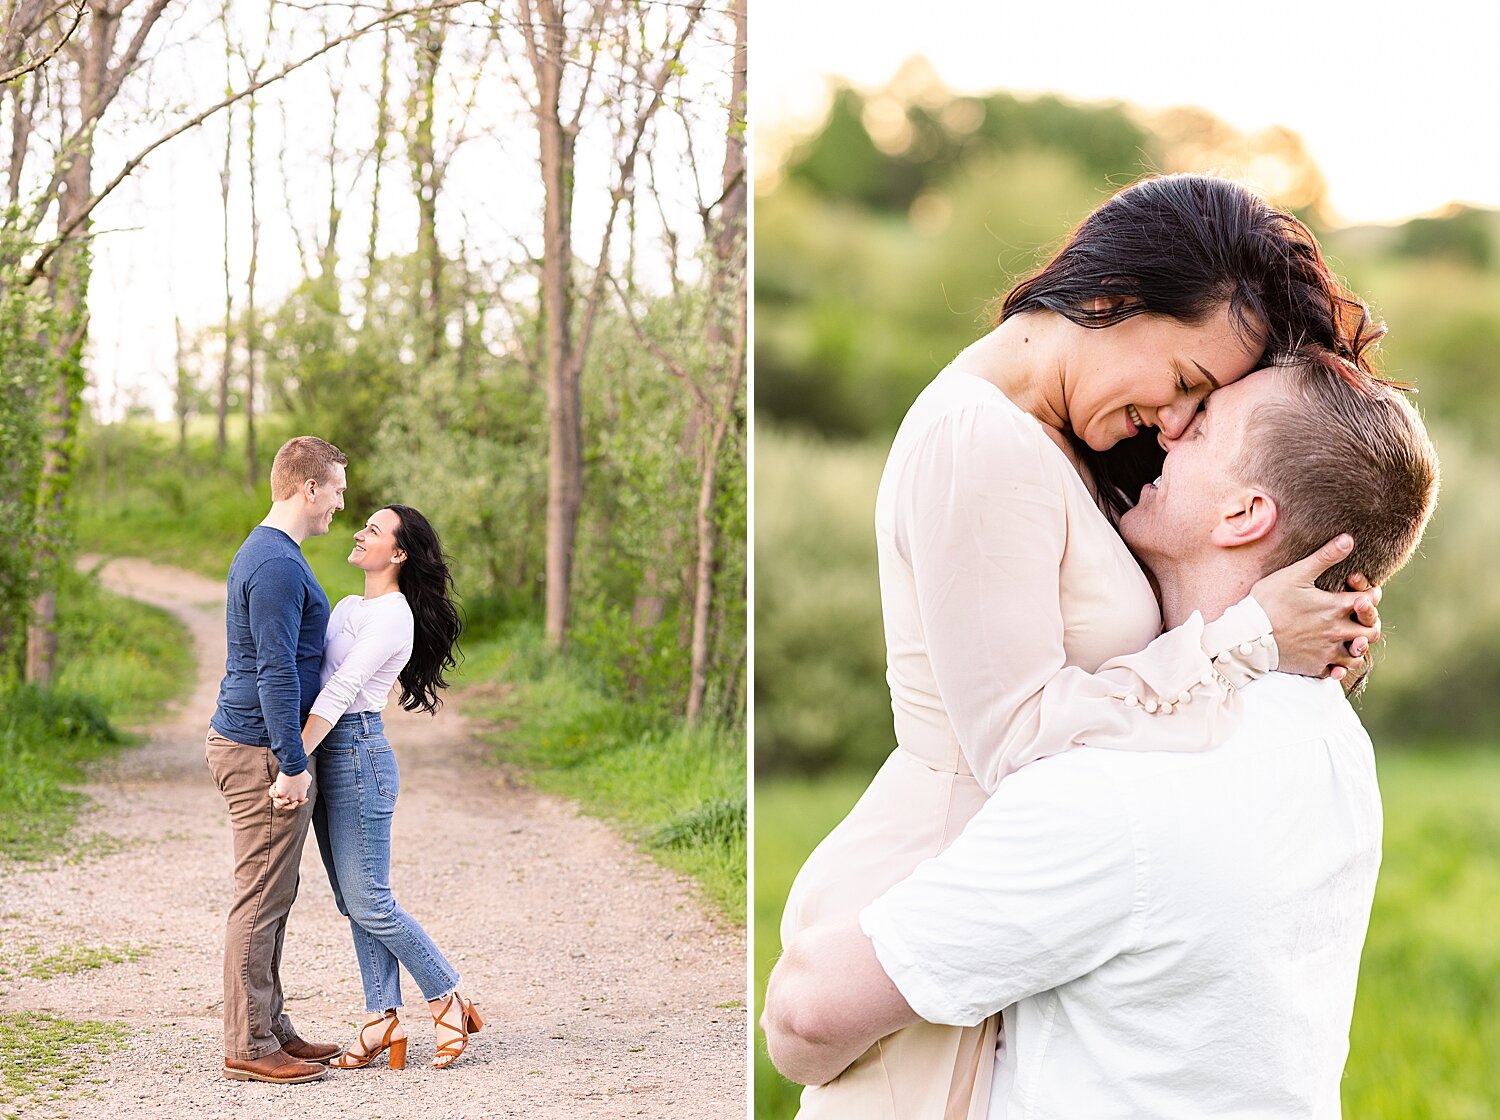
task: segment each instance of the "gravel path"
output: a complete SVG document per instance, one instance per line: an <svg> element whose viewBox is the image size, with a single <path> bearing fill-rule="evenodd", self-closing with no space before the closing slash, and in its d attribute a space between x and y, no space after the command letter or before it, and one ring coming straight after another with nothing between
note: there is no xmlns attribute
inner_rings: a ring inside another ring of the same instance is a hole
<svg viewBox="0 0 1500 1120"><path fill-rule="evenodd" d="M230 838L225 807L205 768L202 745L224 660L223 586L197 575L139 560L109 561L100 575L110 589L168 609L191 629L198 663L197 685L189 701L163 715L149 742L96 768L86 791L95 804L80 823L80 857L35 868L0 862L0 957L11 973L0 981L0 1011L33 1009L68 1018L122 1021L131 1040L54 1100L21 1104L25 1117L344 1117L637 1117L721 1120L746 1114L745 933L706 915L690 883L661 869L570 803L520 787L488 763L453 701L434 720L387 707L387 727L404 772L394 829L392 881L397 895L462 971L464 989L485 1014L486 1026L453 1070L433 1071L430 1018L414 984L404 978L411 1049L406 1070L335 1071L322 1081L295 1087L233 1082L221 1078L221 951L230 875ZM363 1001L347 925L337 912L310 832L299 900L292 911L282 971L290 1014L304 1038L348 1042L361 1016ZM16 970L61 948L100 946L140 958L39 980Z"/></svg>

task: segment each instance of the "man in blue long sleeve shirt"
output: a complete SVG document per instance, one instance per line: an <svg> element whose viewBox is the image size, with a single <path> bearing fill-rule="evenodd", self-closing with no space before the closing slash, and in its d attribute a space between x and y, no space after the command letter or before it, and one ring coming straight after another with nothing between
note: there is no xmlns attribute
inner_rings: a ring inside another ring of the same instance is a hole
<svg viewBox="0 0 1500 1120"><path fill-rule="evenodd" d="M346 457L334 446L315 437L301 435L279 449L271 470L273 508L236 553L228 574L226 668L205 749L209 768L229 807L234 842L234 896L226 927L224 981L225 1077L288 1084L321 1078L339 1047L300 1040L285 1011L279 972L287 916L297 893L299 864L316 793L300 731L318 691L329 604L300 550L302 540L328 532L334 514L343 507Z"/></svg>

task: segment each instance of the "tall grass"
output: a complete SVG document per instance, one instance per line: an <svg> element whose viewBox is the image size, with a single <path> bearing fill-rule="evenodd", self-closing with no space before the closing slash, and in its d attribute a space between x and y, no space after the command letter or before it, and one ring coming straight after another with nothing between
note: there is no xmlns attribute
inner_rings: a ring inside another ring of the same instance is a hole
<svg viewBox="0 0 1500 1120"><path fill-rule="evenodd" d="M14 685L0 689L0 854L21 861L48 857L62 849L85 797L70 787L84 780L84 764L109 754L132 740L117 725L142 720L183 691L192 678L186 631L167 613L105 592L92 577L67 570L58 595L59 669L51 689Z"/></svg>
<svg viewBox="0 0 1500 1120"><path fill-rule="evenodd" d="M1383 863L1362 964L1342 1094L1344 1115L1351 1120L1495 1120L1500 1117L1500 940L1495 934L1496 899L1500 897L1500 757L1486 750L1383 751L1378 764L1386 819ZM865 775L838 774L812 779L757 781L755 888L757 1012L763 999L765 979L781 948L776 926L793 877L810 850L847 811L865 786ZM798 1089L778 1076L765 1057L764 1037L756 1036L756 1116L768 1120L794 1115Z"/></svg>
<svg viewBox="0 0 1500 1120"><path fill-rule="evenodd" d="M465 707L494 725L485 735L499 760L521 765L535 786L577 800L588 812L614 822L660 862L694 877L717 910L737 923L745 921L746 845L746 749L741 733L711 724L693 728L645 705L626 702L606 691L601 674L581 656L559 656L546 649L539 624L526 620L506 625L496 634L468 645L459 683L501 685L500 689L473 688Z"/></svg>

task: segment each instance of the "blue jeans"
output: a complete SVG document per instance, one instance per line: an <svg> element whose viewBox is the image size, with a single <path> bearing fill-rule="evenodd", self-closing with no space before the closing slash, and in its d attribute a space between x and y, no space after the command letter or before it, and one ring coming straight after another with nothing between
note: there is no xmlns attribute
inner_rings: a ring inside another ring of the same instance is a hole
<svg viewBox="0 0 1500 1120"><path fill-rule="evenodd" d="M319 794L312 817L320 851L339 911L349 918L369 1013L402 1006L398 963L404 965L428 1001L444 997L458 988L459 976L418 923L394 900L389 883L391 821L401 781L395 755L384 734L380 713L346 713L331 730L313 756Z"/></svg>

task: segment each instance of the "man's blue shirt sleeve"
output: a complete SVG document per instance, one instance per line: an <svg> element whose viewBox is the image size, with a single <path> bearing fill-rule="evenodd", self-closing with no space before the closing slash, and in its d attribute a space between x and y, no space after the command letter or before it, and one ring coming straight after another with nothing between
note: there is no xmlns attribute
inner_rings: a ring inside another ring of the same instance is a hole
<svg viewBox="0 0 1500 1120"><path fill-rule="evenodd" d="M307 759L302 743L300 717L301 692L298 671L298 639L305 593L305 577L301 567L291 558L274 558L260 565L247 582L248 622L255 643L257 689L270 743L282 773L294 777L307 769Z"/></svg>

